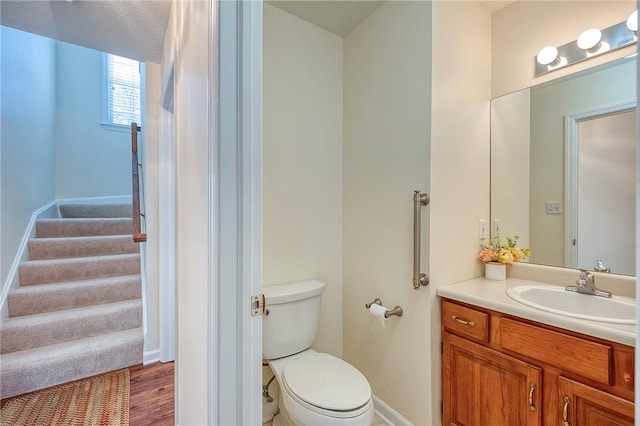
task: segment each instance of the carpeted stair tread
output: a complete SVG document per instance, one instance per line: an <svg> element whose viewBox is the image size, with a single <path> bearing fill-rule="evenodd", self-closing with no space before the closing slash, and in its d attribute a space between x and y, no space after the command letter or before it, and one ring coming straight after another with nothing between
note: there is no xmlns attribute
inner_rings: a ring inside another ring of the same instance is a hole
<svg viewBox="0 0 640 426"><path fill-rule="evenodd" d="M60 217L65 218L107 218L132 217L132 203L104 204L85 204L75 203L73 204L60 204L59 207Z"/></svg>
<svg viewBox="0 0 640 426"><path fill-rule="evenodd" d="M36 220L35 238L29 241L28 259L19 264L19 286L9 291L7 302L9 317L0 325L0 398L6 398L142 363L144 340L142 325L143 314L141 294L140 248L132 240L131 204L96 205L92 204L63 204L58 207L62 218Z"/></svg>
<svg viewBox="0 0 640 426"><path fill-rule="evenodd" d="M141 298L141 278L139 274L126 275L89 280L84 280L55 283L50 283L25 286L21 286L10 292L8 296L8 311L9 317L16 317L54 311Z"/></svg>
<svg viewBox="0 0 640 426"><path fill-rule="evenodd" d="M30 260L22 262L19 267L20 286L29 285L93 279L121 275L130 275L140 273L140 256L138 252L131 254L123 254L62 259Z"/></svg>
<svg viewBox="0 0 640 426"><path fill-rule="evenodd" d="M53 345L43 346L23 351L0 355L0 398L6 398L95 375L143 363L143 333L142 328L127 330Z"/></svg>
<svg viewBox="0 0 640 426"><path fill-rule="evenodd" d="M36 238L66 237L75 236L110 235L132 235L132 218L62 218L60 219L41 219L36 221Z"/></svg>
<svg viewBox="0 0 640 426"><path fill-rule="evenodd" d="M142 304L140 299L132 300L52 312L6 319L0 328L0 353L4 354L59 343L140 327L142 320Z"/></svg>
<svg viewBox="0 0 640 426"><path fill-rule="evenodd" d="M57 237L32 239L28 241L29 259L32 260L66 258L131 253L135 253L139 252L139 245L134 242L131 235L108 235L106 236Z"/></svg>

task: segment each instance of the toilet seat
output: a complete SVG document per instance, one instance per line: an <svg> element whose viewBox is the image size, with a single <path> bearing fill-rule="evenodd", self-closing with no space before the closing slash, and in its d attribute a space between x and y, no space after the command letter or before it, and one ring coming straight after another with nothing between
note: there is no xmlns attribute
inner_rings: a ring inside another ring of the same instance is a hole
<svg viewBox="0 0 640 426"><path fill-rule="evenodd" d="M371 398L371 389L367 380L357 369L340 359L326 353L306 353L302 356L292 360L285 365L282 376L282 384L288 394L300 404L315 412L333 417L346 418L359 415L361 411L366 411Z"/></svg>

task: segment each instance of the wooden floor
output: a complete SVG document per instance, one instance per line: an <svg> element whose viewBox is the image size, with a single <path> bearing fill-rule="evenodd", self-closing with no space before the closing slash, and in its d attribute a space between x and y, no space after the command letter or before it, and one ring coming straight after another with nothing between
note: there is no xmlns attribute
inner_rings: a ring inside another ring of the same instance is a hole
<svg viewBox="0 0 640 426"><path fill-rule="evenodd" d="M151 365L130 367L130 426L150 425L159 426L174 426L174 363L159 363L149 364Z"/></svg>

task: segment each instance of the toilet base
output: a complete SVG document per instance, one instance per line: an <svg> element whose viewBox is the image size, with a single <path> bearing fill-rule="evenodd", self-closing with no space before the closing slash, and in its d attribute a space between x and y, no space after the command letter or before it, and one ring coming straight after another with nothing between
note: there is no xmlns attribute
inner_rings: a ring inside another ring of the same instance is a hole
<svg viewBox="0 0 640 426"><path fill-rule="evenodd" d="M274 417L272 422L272 426L296 426L295 422L293 422L286 412L282 410L280 410Z"/></svg>

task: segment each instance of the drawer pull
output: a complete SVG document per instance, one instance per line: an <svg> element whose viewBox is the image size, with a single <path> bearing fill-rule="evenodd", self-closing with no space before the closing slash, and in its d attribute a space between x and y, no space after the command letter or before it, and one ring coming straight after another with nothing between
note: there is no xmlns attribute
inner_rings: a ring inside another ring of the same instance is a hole
<svg viewBox="0 0 640 426"><path fill-rule="evenodd" d="M459 323L473 327L475 326L475 321L466 320L458 317L457 315L452 315L451 318Z"/></svg>
<svg viewBox="0 0 640 426"><path fill-rule="evenodd" d="M536 407L534 404L533 399L533 395L536 388L536 386L534 382L530 382L530 387L528 399L528 403L530 411L534 412L536 411Z"/></svg>
<svg viewBox="0 0 640 426"><path fill-rule="evenodd" d="M568 419L568 408L570 400L568 396L564 396L564 400L563 398L564 403L562 417L563 421L562 426L571 426L571 422Z"/></svg>

